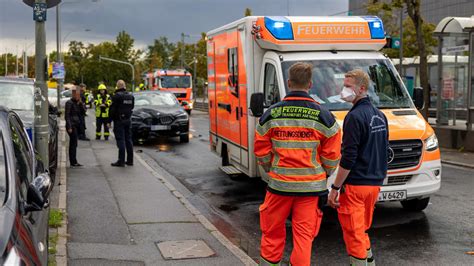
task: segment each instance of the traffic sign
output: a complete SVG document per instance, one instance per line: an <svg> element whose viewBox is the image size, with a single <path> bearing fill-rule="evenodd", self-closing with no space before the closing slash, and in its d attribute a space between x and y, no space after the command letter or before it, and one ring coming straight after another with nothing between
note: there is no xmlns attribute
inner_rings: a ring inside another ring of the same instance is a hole
<svg viewBox="0 0 474 266"><path fill-rule="evenodd" d="M400 49L400 38L394 37L392 37L391 48L396 49Z"/></svg>
<svg viewBox="0 0 474 266"><path fill-rule="evenodd" d="M47 4L45 3L35 3L33 9L33 17L34 21L38 22L42 22L46 21L47 15Z"/></svg>
<svg viewBox="0 0 474 266"><path fill-rule="evenodd" d="M46 7L49 8L53 7L57 5L62 1L60 0L46 0ZM24 3L29 6L34 8L35 4L35 0L23 0Z"/></svg>
<svg viewBox="0 0 474 266"><path fill-rule="evenodd" d="M442 53L454 53L467 51L469 50L469 46L467 45L463 45L459 46L455 46L447 47L442 48Z"/></svg>

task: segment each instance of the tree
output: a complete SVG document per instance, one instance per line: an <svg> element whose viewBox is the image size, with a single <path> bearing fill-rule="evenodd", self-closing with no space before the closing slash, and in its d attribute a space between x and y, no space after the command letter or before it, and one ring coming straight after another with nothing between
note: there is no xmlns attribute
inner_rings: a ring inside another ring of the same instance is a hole
<svg viewBox="0 0 474 266"><path fill-rule="evenodd" d="M153 45L148 46L148 49L146 59L148 63L148 70L151 71L156 68L168 68L171 66L172 62L171 56L176 48L176 44L170 43L166 37L161 37L154 40Z"/></svg>
<svg viewBox="0 0 474 266"><path fill-rule="evenodd" d="M387 3L374 0L367 5L368 13L380 16L384 22L385 29L388 35L395 36L400 36L400 30L397 26L397 19L393 13L401 8L405 7L408 14L408 18L403 23L404 28L403 33L403 56L419 56L420 60L419 68L420 78L420 83L424 91L424 99L427 104L429 101L428 70L427 59L428 54L432 53L432 49L437 45L437 41L432 34L436 25L425 23L422 17L420 5L421 0L395 0ZM389 57L398 57L398 50L390 49L383 50ZM428 118L428 103L422 111L425 118Z"/></svg>
<svg viewBox="0 0 474 266"><path fill-rule="evenodd" d="M246 8L245 11L244 15L245 17L250 16L252 16L252 10L250 8Z"/></svg>

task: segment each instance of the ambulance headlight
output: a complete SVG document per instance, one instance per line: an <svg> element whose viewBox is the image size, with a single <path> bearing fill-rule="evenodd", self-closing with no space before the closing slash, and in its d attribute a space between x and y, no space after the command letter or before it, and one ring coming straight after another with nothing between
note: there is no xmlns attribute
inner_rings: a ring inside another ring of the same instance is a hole
<svg viewBox="0 0 474 266"><path fill-rule="evenodd" d="M425 150L428 151L433 151L437 149L438 147L438 140L435 134L433 134L425 140Z"/></svg>
<svg viewBox="0 0 474 266"><path fill-rule="evenodd" d="M265 17L264 20L265 26L268 30L276 39L283 40L292 40L293 38L293 33L291 23L286 17Z"/></svg>
<svg viewBox="0 0 474 266"><path fill-rule="evenodd" d="M385 37L385 33L381 19L375 16L365 16L363 17L368 23L372 39L384 39Z"/></svg>

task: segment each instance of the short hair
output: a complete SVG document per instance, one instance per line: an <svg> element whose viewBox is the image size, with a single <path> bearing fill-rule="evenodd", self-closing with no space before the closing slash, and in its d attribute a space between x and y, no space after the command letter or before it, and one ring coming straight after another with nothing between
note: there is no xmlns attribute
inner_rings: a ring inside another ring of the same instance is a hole
<svg viewBox="0 0 474 266"><path fill-rule="evenodd" d="M368 90L369 84L369 77L367 73L361 69L355 69L350 71L345 74L345 78L353 78L357 86L362 86L366 88L366 90Z"/></svg>
<svg viewBox="0 0 474 266"><path fill-rule="evenodd" d="M313 65L309 63L299 62L298 62L294 64L289 68L289 79L292 85L297 88L302 88L307 89L309 84L312 80L312 73Z"/></svg>
<svg viewBox="0 0 474 266"><path fill-rule="evenodd" d="M83 83L82 82L79 86L82 88L85 88L87 86Z"/></svg>
<svg viewBox="0 0 474 266"><path fill-rule="evenodd" d="M126 88L126 83L122 80L118 80L116 86L117 86L117 90L118 89Z"/></svg>

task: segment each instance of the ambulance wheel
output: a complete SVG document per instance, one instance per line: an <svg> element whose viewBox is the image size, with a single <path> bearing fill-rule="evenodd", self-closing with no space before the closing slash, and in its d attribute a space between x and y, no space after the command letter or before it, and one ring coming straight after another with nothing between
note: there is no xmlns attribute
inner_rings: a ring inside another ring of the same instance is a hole
<svg viewBox="0 0 474 266"><path fill-rule="evenodd" d="M182 135L180 135L180 143L188 143L189 141L189 133Z"/></svg>
<svg viewBox="0 0 474 266"><path fill-rule="evenodd" d="M422 211L428 206L430 198L428 196L427 198L417 199L408 200L402 201L401 202L402 205L405 210L410 211L417 212Z"/></svg>

